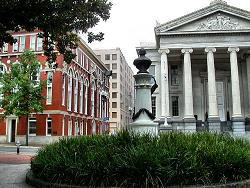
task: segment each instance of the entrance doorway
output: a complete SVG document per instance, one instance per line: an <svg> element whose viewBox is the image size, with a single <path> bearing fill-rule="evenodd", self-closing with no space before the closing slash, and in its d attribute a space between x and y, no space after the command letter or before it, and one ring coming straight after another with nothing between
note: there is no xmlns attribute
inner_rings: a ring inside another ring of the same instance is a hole
<svg viewBox="0 0 250 188"><path fill-rule="evenodd" d="M13 119L11 121L11 137L10 141L13 142L15 142L16 128L16 121L17 120Z"/></svg>

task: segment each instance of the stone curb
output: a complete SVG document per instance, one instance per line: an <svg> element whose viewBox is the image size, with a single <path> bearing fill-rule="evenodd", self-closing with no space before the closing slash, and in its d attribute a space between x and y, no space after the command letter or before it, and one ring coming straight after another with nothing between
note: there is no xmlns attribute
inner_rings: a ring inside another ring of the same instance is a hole
<svg viewBox="0 0 250 188"><path fill-rule="evenodd" d="M78 188L86 188L89 186L85 186L69 185L65 184L49 183L34 177L31 171L32 170L29 170L26 175L26 183L33 186L40 188ZM239 182L225 184L206 186L199 185L181 186L168 186L168 188L180 188L178 187L187 188L193 188L191 187L200 188L246 188L250 187L250 179L248 180L247 180ZM116 188L114 187L105 187L108 188Z"/></svg>

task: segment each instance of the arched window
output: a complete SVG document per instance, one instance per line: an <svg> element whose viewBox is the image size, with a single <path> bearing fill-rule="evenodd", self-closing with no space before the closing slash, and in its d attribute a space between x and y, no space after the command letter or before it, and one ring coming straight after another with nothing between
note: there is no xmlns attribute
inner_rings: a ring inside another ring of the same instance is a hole
<svg viewBox="0 0 250 188"><path fill-rule="evenodd" d="M91 87L91 116L94 116L94 112L95 100L95 91L94 93L95 89L95 84L96 83L92 82Z"/></svg>
<svg viewBox="0 0 250 188"><path fill-rule="evenodd" d="M62 79L62 105L65 105L65 98L66 84L66 74L63 74Z"/></svg>
<svg viewBox="0 0 250 188"><path fill-rule="evenodd" d="M48 72L47 73L47 97L46 104L52 104L52 89L53 77L53 73L54 72L50 71Z"/></svg>
<svg viewBox="0 0 250 188"><path fill-rule="evenodd" d="M76 73L75 80L74 97L74 112L77 112L77 108L78 106L77 107L78 103L78 76Z"/></svg>
<svg viewBox="0 0 250 188"><path fill-rule="evenodd" d="M68 106L67 104L68 107L69 112L71 110L72 102L72 88L73 82L72 84L73 80L73 77L72 70L69 71L68 82L68 102L67 100Z"/></svg>
<svg viewBox="0 0 250 188"><path fill-rule="evenodd" d="M79 112L82 113L83 111L83 79L81 76L80 85L80 107Z"/></svg>
<svg viewBox="0 0 250 188"><path fill-rule="evenodd" d="M87 78L85 81L85 109L84 113L87 114L88 113L87 109L88 105L88 86L89 84Z"/></svg>

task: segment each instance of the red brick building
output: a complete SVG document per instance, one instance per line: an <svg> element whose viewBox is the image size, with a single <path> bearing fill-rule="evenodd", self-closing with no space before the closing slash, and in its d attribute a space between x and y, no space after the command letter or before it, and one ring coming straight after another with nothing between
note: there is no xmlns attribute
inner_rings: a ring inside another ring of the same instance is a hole
<svg viewBox="0 0 250 188"><path fill-rule="evenodd" d="M62 54L58 56L57 61L58 65L56 69L50 69L46 63L46 57L43 52L42 45L42 39L36 36L38 32L21 32L11 34L19 41L13 45L7 44L1 49L0 58L0 72L9 72L9 61L18 62L20 56L24 49L31 49L36 54L39 61L46 64L41 66L40 73L37 78L41 80L47 79L47 84L43 94L46 98L44 105L45 108L42 114L30 114L29 120L29 143L38 144L42 144L52 142L62 136L71 136L95 134L100 134L103 132L109 132L109 124L107 120L104 127L102 121L103 117L108 117L109 102L108 101L109 84L108 77L105 77L105 92L103 85L105 73L107 70L104 65L97 57L87 44L82 39L79 43L79 47L73 51L78 54L71 64L65 64ZM26 132L25 117L19 119L15 116L10 116L0 123L0 143L15 142L18 140L22 143L25 143L25 136ZM107 102L102 101L102 96L107 96Z"/></svg>

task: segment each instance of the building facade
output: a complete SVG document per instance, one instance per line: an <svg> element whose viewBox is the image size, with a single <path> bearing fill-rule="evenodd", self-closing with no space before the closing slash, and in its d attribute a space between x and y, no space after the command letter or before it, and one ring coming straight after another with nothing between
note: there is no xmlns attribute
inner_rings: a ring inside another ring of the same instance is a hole
<svg viewBox="0 0 250 188"><path fill-rule="evenodd" d="M109 132L109 125L107 120L103 127L103 116L108 117L109 102L101 99L109 92L109 82L107 77L104 87L103 84L104 74L107 69L83 40L80 40L78 48L74 50L76 57L69 65L65 63L62 55L58 54L57 61L57 67L53 69L49 68L46 61L42 47L42 39L36 36L40 31L34 32L21 32L12 34L18 41L14 44L5 44L0 53L0 71L4 73L9 71L9 65L10 61L18 63L21 53L26 49L30 49L37 55L37 59L45 65L41 65L40 72L38 76L38 80L47 80L47 85L42 94L47 97L43 104L45 108L42 114L30 114L28 121L29 123L29 143L34 144L43 144L51 142L63 136L71 136L107 133ZM25 136L26 132L25 117L19 118L13 115L8 117L2 122L0 122L0 143L15 142L18 140L22 143L25 143Z"/></svg>
<svg viewBox="0 0 250 188"><path fill-rule="evenodd" d="M231 131L236 134L245 134L245 118L250 117L250 29L250 12L228 5L225 1L219 0L213 0L209 6L171 21L164 24L158 24L155 28L156 43L141 43L141 47L145 48L147 52L146 56L152 60L152 64L149 70L155 77L159 86L152 97L152 110L156 115L156 119L160 124L160 130L170 129L190 132L194 132L200 128L206 128L212 131Z"/></svg>
<svg viewBox="0 0 250 188"><path fill-rule="evenodd" d="M95 50L94 51L101 60L101 61L105 63L106 67L110 70L112 70L112 76L110 79L110 132L116 132L122 129L127 128L128 124L132 121L132 116L134 105L134 83L133 72L131 68L128 64L119 47L115 49Z"/></svg>

